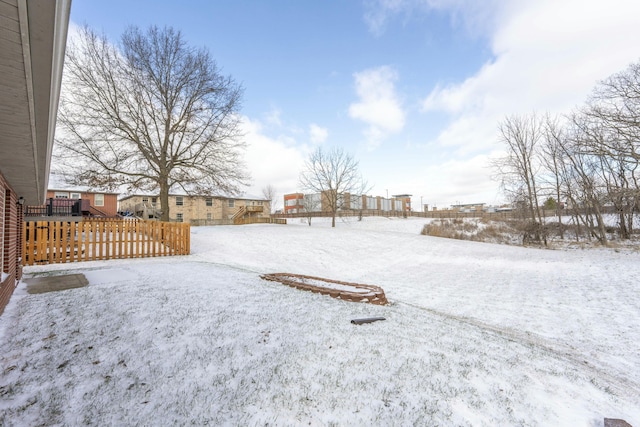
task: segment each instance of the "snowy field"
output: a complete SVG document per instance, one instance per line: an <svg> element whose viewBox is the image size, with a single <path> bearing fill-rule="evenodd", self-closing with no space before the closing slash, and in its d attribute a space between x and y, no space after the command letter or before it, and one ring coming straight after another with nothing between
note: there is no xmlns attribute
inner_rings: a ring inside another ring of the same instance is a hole
<svg viewBox="0 0 640 427"><path fill-rule="evenodd" d="M425 219L366 218L362 221L339 222L334 230L317 218L310 227L298 221L283 225L192 227L192 256L83 263L25 268L25 276L84 272L90 283L89 287L29 296L22 283L0 319L0 426L54 425L413 426L603 426L603 417L620 418L640 427L640 254L631 250L542 250L420 236ZM385 306L346 302L261 280L258 274L286 272L382 286L391 304ZM351 325L350 319L383 315L387 320L363 325Z"/></svg>

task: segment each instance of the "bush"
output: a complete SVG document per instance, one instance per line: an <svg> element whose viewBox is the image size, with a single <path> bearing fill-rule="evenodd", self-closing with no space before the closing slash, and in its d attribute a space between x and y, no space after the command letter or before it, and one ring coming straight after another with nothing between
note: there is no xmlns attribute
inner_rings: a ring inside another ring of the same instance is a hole
<svg viewBox="0 0 640 427"><path fill-rule="evenodd" d="M421 234L436 237L452 238L454 239L486 242L511 244L516 243L519 239L517 238L518 232L504 222L494 222L481 219L472 219L466 220L455 218L457 219L445 219L435 220L430 223L424 225Z"/></svg>

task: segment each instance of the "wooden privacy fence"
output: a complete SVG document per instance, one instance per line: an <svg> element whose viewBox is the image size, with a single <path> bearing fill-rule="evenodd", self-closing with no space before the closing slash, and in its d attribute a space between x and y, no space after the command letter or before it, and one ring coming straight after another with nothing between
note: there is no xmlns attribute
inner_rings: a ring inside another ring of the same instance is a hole
<svg viewBox="0 0 640 427"><path fill-rule="evenodd" d="M241 218L233 221L235 225L259 224L280 224L285 225L287 224L286 219L282 218L258 217L248 217L244 218Z"/></svg>
<svg viewBox="0 0 640 427"><path fill-rule="evenodd" d="M98 220L86 220L78 222L68 221L32 221L23 223L23 265L43 264L115 259L183 255L190 254L190 224L152 221L113 219L102 219Z"/></svg>

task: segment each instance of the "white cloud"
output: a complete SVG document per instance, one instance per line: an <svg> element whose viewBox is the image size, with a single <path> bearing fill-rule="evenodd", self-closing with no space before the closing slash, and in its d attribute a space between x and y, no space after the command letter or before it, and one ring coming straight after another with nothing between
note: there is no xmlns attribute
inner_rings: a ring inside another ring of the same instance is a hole
<svg viewBox="0 0 640 427"><path fill-rule="evenodd" d="M395 92L395 82L398 78L397 73L394 69L388 66L383 66L376 68L370 69L354 74L356 92L360 100L349 106L349 117L363 121L369 125L365 132L370 148L375 148L390 134L401 131L405 123L405 114L401 107L401 104Z"/></svg>
<svg viewBox="0 0 640 427"><path fill-rule="evenodd" d="M310 140L313 144L321 144L327 140L328 134L328 130L316 124L312 123L309 128L309 132Z"/></svg>
<svg viewBox="0 0 640 427"><path fill-rule="evenodd" d="M452 121L439 135L437 140L441 145L458 147L461 152L475 152L492 148L495 141L497 124L506 114L527 113L534 111L564 113L581 104L598 81L625 68L630 63L638 60L637 41L640 37L640 27L636 17L640 15L640 3L632 0L614 0L607 2L572 0L538 0L534 2L522 2L502 7L496 14L501 17L490 37L494 58L485 64L473 75L461 82L434 88L422 103L424 111L444 111L451 115ZM441 1L453 7L457 1Z"/></svg>
<svg viewBox="0 0 640 427"><path fill-rule="evenodd" d="M252 178L252 182L246 193L257 195L261 194L261 189L270 184L275 188L278 194L279 201L283 193L295 192L298 188L298 179L300 170L306 158L308 149L306 145L299 146L292 143L291 137L272 138L265 135L260 122L243 117L242 126L247 147L245 154L245 163Z"/></svg>
<svg viewBox="0 0 640 427"><path fill-rule="evenodd" d="M501 0L485 0L481 1L475 0L366 0L365 7L364 20L370 30L374 35L379 36L385 32L388 22L400 14L405 20L409 20L416 16L434 11L447 11L451 17L452 26L463 26L471 34L484 34L491 30L499 20L502 12L511 5Z"/></svg>
<svg viewBox="0 0 640 427"><path fill-rule="evenodd" d="M282 126L281 113L282 115L282 113L280 109L276 107L272 107L270 111L265 114L265 120L270 124L278 127Z"/></svg>
<svg viewBox="0 0 640 427"><path fill-rule="evenodd" d="M435 164L426 164L414 173L405 181L400 183L398 188L411 189L413 196L413 202L417 208L420 204L420 197L422 197L422 203L442 209L454 203L480 203L497 204L501 203L503 198L498 193L496 182L491 179L492 171L488 166L490 159L495 156L491 154L481 154L466 158L454 158ZM377 189L380 194L384 194L384 190Z"/></svg>
<svg viewBox="0 0 640 427"><path fill-rule="evenodd" d="M383 33L387 22L390 16L396 14L400 11L405 8L405 1L401 0L370 0L365 3L366 11L364 17L364 19L372 33L379 35Z"/></svg>

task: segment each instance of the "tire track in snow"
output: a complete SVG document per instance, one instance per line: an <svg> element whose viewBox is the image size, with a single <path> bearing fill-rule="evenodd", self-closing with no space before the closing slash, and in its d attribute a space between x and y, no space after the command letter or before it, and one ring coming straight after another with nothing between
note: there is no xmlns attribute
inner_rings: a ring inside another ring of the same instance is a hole
<svg viewBox="0 0 640 427"><path fill-rule="evenodd" d="M623 398L633 397L640 400L640 385L626 377L621 373L600 361L597 366L578 355L575 348L545 339L530 332L524 332L505 327L500 327L474 319L443 312L411 303L400 301L395 301L391 304L403 305L424 311L436 316L475 327L516 343L536 348L548 353L555 357L564 361L581 371L586 372L597 380L602 380L605 384L593 384L597 387L602 388L610 387L618 397Z"/></svg>

